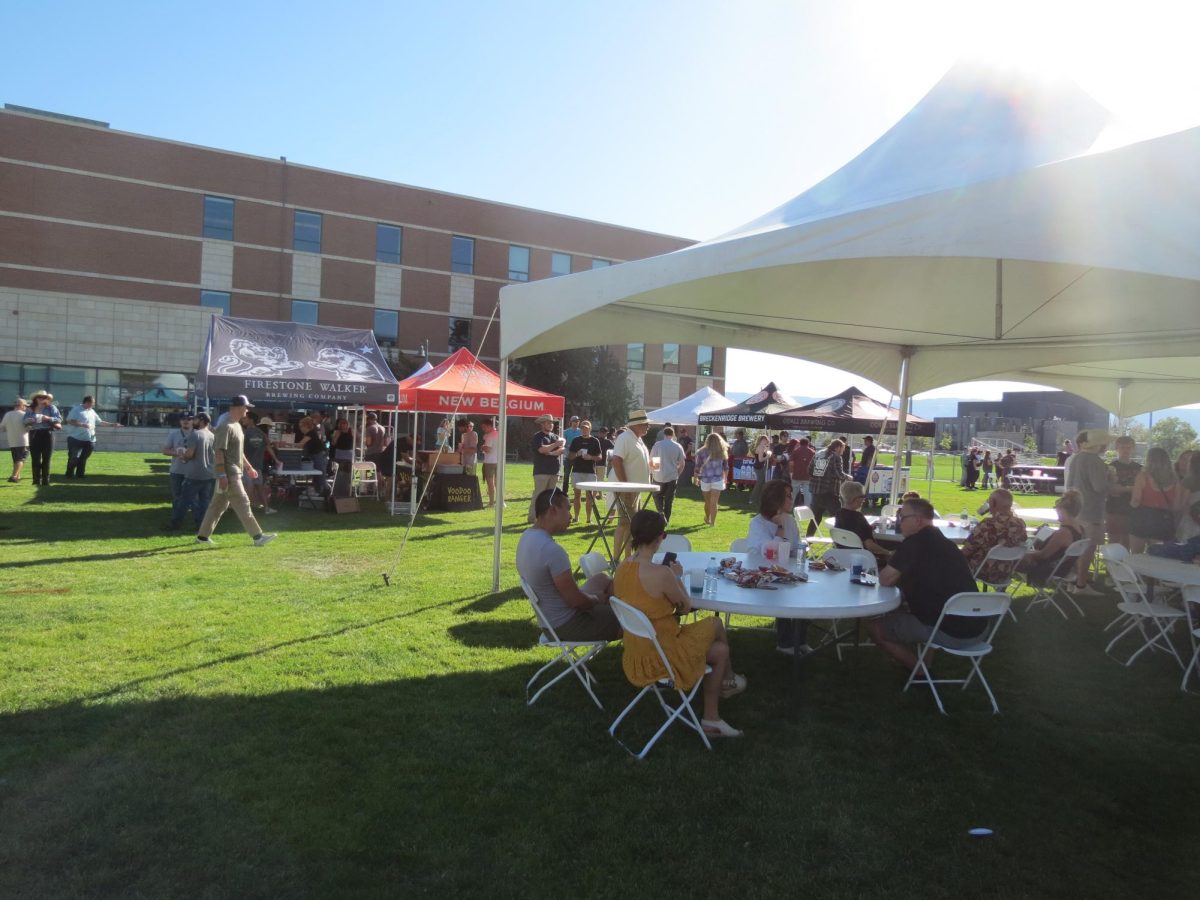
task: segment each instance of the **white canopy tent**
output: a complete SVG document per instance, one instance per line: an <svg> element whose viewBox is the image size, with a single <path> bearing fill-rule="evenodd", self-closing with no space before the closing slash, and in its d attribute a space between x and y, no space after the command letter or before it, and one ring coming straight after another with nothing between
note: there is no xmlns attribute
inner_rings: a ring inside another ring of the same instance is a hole
<svg viewBox="0 0 1200 900"><path fill-rule="evenodd" d="M648 417L652 423L697 426L699 414L734 406L735 402L708 386L704 386L689 396L674 403L649 412Z"/></svg>
<svg viewBox="0 0 1200 900"><path fill-rule="evenodd" d="M761 350L808 359L859 374L897 393L903 411L912 394L964 380L1015 376L1012 372L1126 359L1195 358L1200 345L1200 128L1104 151L1097 145L1112 123L1107 113L1073 84L960 65L951 70L910 113L859 157L799 197L730 234L668 254L580 274L502 288L500 306L502 368L508 358L587 344L668 341Z"/></svg>

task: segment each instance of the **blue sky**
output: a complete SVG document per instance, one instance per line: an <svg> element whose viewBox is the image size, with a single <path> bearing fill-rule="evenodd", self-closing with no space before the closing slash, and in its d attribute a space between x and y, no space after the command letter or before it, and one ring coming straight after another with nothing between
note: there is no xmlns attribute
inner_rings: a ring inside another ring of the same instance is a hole
<svg viewBox="0 0 1200 900"><path fill-rule="evenodd" d="M793 2L691 0L483 3L317 2L75 2L15 2L5 10L0 101L104 120L115 128L271 157L698 239L725 232L803 191L862 150L907 111L959 57L980 54L1025 57L1039 65L1051 60L1144 136L1200 124L1200 70L1192 42L1200 16L1180 3L1012 2L1003 6L965 2ZM729 390L756 390L757 373L769 366L792 393L816 395L845 388L849 376L798 362L735 351L730 359ZM970 387L938 393L993 397L996 388Z"/></svg>

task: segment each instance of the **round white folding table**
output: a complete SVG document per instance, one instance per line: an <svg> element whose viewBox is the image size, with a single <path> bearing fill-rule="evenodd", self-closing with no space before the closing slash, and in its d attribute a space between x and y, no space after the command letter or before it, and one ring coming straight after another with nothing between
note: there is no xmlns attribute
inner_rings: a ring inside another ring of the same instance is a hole
<svg viewBox="0 0 1200 900"><path fill-rule="evenodd" d="M689 593L689 600L694 608L729 614L808 620L859 619L881 615L896 609L902 600L897 587L867 586L852 583L850 569L839 572L809 569L808 581L792 585L771 585L775 589L744 588L725 578L719 579L716 596L708 598ZM706 567L713 556L719 560L733 557L747 565L765 565L765 561L756 554L734 553L709 553L694 551L676 554L683 569L685 586L689 583L687 573L691 570ZM831 629L814 649L836 644L839 635ZM788 567L795 571L796 563L790 563Z"/></svg>
<svg viewBox="0 0 1200 900"><path fill-rule="evenodd" d="M1014 515L1026 521L1035 521L1058 522L1058 517L1056 509L1052 508L1026 508L1014 506L1013 511Z"/></svg>
<svg viewBox="0 0 1200 900"><path fill-rule="evenodd" d="M1124 560L1134 571L1143 576L1170 583L1195 586L1200 584L1200 566L1191 563L1154 556L1142 553L1129 555Z"/></svg>
<svg viewBox="0 0 1200 900"><path fill-rule="evenodd" d="M585 481L572 485L573 487L593 495L605 493L628 495L639 495L643 493L657 493L660 489L659 484L612 481ZM609 543L605 528L616 513L617 505L614 501L608 508L604 517L597 516L596 531L585 553L591 552L597 540L602 543L611 566L615 561L613 557L613 549Z"/></svg>
<svg viewBox="0 0 1200 900"><path fill-rule="evenodd" d="M961 545L970 537L971 530L946 519L935 519L932 524L945 536L956 544ZM874 539L881 544L898 544L904 540L904 534L889 530L876 530Z"/></svg>

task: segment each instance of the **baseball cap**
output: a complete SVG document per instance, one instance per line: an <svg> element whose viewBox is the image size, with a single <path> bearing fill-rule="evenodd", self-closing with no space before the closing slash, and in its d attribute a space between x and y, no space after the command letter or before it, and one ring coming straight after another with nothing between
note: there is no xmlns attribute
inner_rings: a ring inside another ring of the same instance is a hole
<svg viewBox="0 0 1200 900"><path fill-rule="evenodd" d="M245 395L236 395L231 398L230 403L231 407L240 407L253 408L253 405Z"/></svg>

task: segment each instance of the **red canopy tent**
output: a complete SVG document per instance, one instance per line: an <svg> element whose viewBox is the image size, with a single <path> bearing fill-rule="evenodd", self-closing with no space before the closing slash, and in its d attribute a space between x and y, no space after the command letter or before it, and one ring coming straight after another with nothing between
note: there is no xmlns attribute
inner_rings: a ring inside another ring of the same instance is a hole
<svg viewBox="0 0 1200 900"><path fill-rule="evenodd" d="M379 406L373 408L460 415L499 415L500 377L463 347L428 371L405 379L398 384L398 403L394 406ZM507 387L508 415L530 417L546 414L561 418L565 409L565 398L509 381Z"/></svg>

